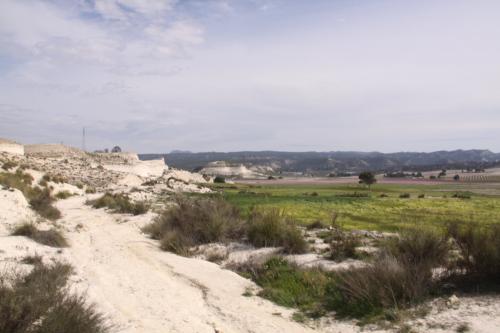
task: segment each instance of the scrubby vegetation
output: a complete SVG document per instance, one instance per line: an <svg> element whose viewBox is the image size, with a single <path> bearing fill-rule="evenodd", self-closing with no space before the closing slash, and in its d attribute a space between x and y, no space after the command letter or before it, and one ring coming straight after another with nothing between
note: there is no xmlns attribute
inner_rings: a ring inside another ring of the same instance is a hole
<svg viewBox="0 0 500 333"><path fill-rule="evenodd" d="M220 199L200 198L193 199L181 196L178 196L175 201L176 204L159 215L157 219L151 224L145 227L143 231L147 233L154 239L160 240L162 249L180 254L187 254L190 247L201 244L224 241L234 239L239 239L245 234L245 227L237 209L233 206Z"/></svg>
<svg viewBox="0 0 500 333"><path fill-rule="evenodd" d="M302 269L280 257L273 257L262 264L250 263L233 268L246 277L250 278L256 282L262 289L259 295L276 303L283 306L297 308L311 317L320 317L326 313L325 302L325 297L329 289L333 287L334 282L332 273L328 273L318 268L312 269Z"/></svg>
<svg viewBox="0 0 500 333"><path fill-rule="evenodd" d="M335 229L330 232L328 239L330 243L330 249L329 258L333 260L340 261L350 258L354 259L358 258L358 254L355 249L361 245L360 238L349 232L344 231L340 229Z"/></svg>
<svg viewBox="0 0 500 333"><path fill-rule="evenodd" d="M414 229L405 231L398 239L392 240L382 248L382 252L375 260L364 267L339 273L336 277L335 290L330 296L329 303L330 307L336 310L337 314L342 316L361 317L382 315L386 310L392 311L405 308L423 301L438 287L439 281L433 278L433 269L440 267L445 264L449 249L447 240L442 234L426 229Z"/></svg>
<svg viewBox="0 0 500 333"><path fill-rule="evenodd" d="M379 319L396 319L399 311L415 306L435 296L455 290L466 291L472 289L477 292L480 286L497 287L500 276L500 227L486 228L468 224L451 224L446 231L419 227L405 230L401 234L382 243L381 250L373 260L366 262L364 266L336 272L326 272L320 269L301 268L281 258L272 258L263 264L247 263L232 268L252 279L263 288L259 295L282 305L299 309L305 316L316 317L334 311L338 317L360 318L364 321ZM454 255L458 250L459 256Z"/></svg>
<svg viewBox="0 0 500 333"><path fill-rule="evenodd" d="M205 197L191 198L178 195L173 206L161 213L155 221L142 229L154 239L160 240L162 249L176 253L187 255L190 247L214 242L239 241L247 240L256 247L281 247L285 253L302 253L307 249L307 244L300 229L282 213L274 210L265 211L255 210L248 221L242 218L238 209L221 198L213 198Z"/></svg>
<svg viewBox="0 0 500 333"><path fill-rule="evenodd" d="M68 244L64 236L57 230L53 228L48 230L40 230L32 223L25 223L20 225L19 225L12 231L11 235L16 236L24 236L28 237L32 239L36 242L45 245L53 247L67 247Z"/></svg>
<svg viewBox="0 0 500 333"><path fill-rule="evenodd" d="M459 257L455 262L453 267L455 277L467 285L476 289L493 284L497 284L500 279L500 225L482 225L475 223L450 223L446 231L448 236L454 241L459 253ZM493 286L498 289L500 286Z"/></svg>
<svg viewBox="0 0 500 333"><path fill-rule="evenodd" d="M307 248L307 243L304 238L301 230L298 229L294 221L287 217L283 212L276 209L265 210L267 211L258 210L254 210L249 218L248 229L248 238L251 244L257 247L283 247L284 253L304 253Z"/></svg>
<svg viewBox="0 0 500 333"><path fill-rule="evenodd" d="M50 190L46 188L41 190L34 188L34 190L30 192L30 196L29 203L34 210L38 212L41 216L51 220L56 220L61 217L61 213L56 207L52 206L53 201L54 203L54 198L51 197Z"/></svg>
<svg viewBox="0 0 500 333"><path fill-rule="evenodd" d="M58 199L62 199L60 200L66 199L74 195L75 194L73 194L68 191L61 191L59 192L54 196Z"/></svg>
<svg viewBox="0 0 500 333"><path fill-rule="evenodd" d="M88 194L95 194L96 192L96 191L95 187L89 186L87 186L85 190L85 193Z"/></svg>
<svg viewBox="0 0 500 333"><path fill-rule="evenodd" d="M33 209L43 217L52 220L58 220L61 216L60 210L51 205L54 201L48 188L32 187L33 177L19 170L14 173L0 173L0 184L6 187L20 190L24 195Z"/></svg>
<svg viewBox="0 0 500 333"><path fill-rule="evenodd" d="M88 201L87 204L91 205L92 207L97 209L106 207L116 213L130 214L137 215L145 214L149 209L149 205L144 202L132 202L127 195L118 193L114 194L108 192L104 194L104 195L97 199Z"/></svg>
<svg viewBox="0 0 500 333"><path fill-rule="evenodd" d="M17 163L9 160L9 161L4 162L2 166L2 170L3 169L7 171L10 169L17 167L18 165Z"/></svg>
<svg viewBox="0 0 500 333"><path fill-rule="evenodd" d="M68 278L72 271L71 265L56 263L49 266L44 264L39 260L29 261L35 265L30 273L23 275L19 273L6 274L4 270L0 274L0 332L17 333L104 333L109 331L109 327L106 323L104 317L96 311L93 305L88 305L83 296L72 294L66 285Z"/></svg>

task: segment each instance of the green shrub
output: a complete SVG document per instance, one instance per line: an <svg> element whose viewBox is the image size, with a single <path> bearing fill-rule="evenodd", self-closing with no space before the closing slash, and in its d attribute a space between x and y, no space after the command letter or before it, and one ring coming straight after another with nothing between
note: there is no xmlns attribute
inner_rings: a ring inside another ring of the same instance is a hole
<svg viewBox="0 0 500 333"><path fill-rule="evenodd" d="M331 273L325 272L318 268L310 269L302 269L280 257L274 257L267 260L263 265L243 265L239 267L239 273L245 276L248 276L258 284L262 289L259 295L276 303L283 306L297 308L311 317L319 317L325 314L325 310L323 305L325 293L333 282Z"/></svg>
<svg viewBox="0 0 500 333"><path fill-rule="evenodd" d="M370 197L370 193L356 192L352 192L354 193L341 193L335 194L335 197L346 198L366 198Z"/></svg>
<svg viewBox="0 0 500 333"><path fill-rule="evenodd" d="M304 253L307 249L307 243L304 238L300 229L298 229L294 222L288 218L278 209L262 210L254 210L250 215L248 227L248 238L251 244L257 247L283 247L283 251L286 253Z"/></svg>
<svg viewBox="0 0 500 333"><path fill-rule="evenodd" d="M215 183L224 183L226 182L224 177L222 176L216 176L213 181Z"/></svg>
<svg viewBox="0 0 500 333"><path fill-rule="evenodd" d="M143 202L132 202L128 196L124 194L113 194L108 192L96 200L87 201L92 207L97 209L106 207L116 213L120 213L138 215L145 214L149 209L149 205Z"/></svg>
<svg viewBox="0 0 500 333"><path fill-rule="evenodd" d="M45 230L38 230L34 224L30 223L25 223L16 227L10 235L17 236L24 236L30 238L36 242L45 245L53 247L67 247L68 244L65 238L60 232L55 229Z"/></svg>
<svg viewBox="0 0 500 333"><path fill-rule="evenodd" d="M399 195L399 198L406 199L411 198L411 197L410 193L403 193Z"/></svg>
<svg viewBox="0 0 500 333"><path fill-rule="evenodd" d="M17 333L104 333L109 331L109 327L105 322L104 317L96 311L93 305L88 305L83 297L71 293L66 285L68 278L72 271L71 266L59 263L49 266L43 265L40 261L36 261L33 270L26 275L0 273L0 332Z"/></svg>
<svg viewBox="0 0 500 333"><path fill-rule="evenodd" d="M464 199L471 199L471 195L469 193L459 192L452 195L453 198Z"/></svg>
<svg viewBox="0 0 500 333"><path fill-rule="evenodd" d="M199 198L189 198L180 196L175 199L176 205L164 211L158 216L154 222L143 228L143 231L148 234L154 239L160 240L162 249L180 254L187 254L190 247L201 244L231 240L235 239L239 239L245 234L244 224L240 217L239 211L233 206L221 199Z"/></svg>

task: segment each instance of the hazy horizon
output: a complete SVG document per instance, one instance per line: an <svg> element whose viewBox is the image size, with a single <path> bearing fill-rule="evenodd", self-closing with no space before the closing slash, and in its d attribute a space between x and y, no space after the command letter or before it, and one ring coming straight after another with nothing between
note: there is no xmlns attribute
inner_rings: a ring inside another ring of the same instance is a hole
<svg viewBox="0 0 500 333"><path fill-rule="evenodd" d="M402 2L393 0L352 1L218 0L29 0L23 1L5 0L0 2L0 136L26 143L64 143L81 148L83 126L87 132L86 147L91 150L121 146L124 150L145 153L166 153L172 150L209 151L332 151L425 152L462 149L486 149L500 153L500 20L500 2L456 0Z"/></svg>

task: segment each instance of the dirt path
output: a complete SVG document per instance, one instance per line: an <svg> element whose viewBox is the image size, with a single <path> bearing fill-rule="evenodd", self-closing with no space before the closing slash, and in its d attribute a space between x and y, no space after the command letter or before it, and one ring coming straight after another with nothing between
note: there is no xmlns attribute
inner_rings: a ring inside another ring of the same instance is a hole
<svg viewBox="0 0 500 333"><path fill-rule="evenodd" d="M68 229L67 235L72 245L65 252L65 257L75 266L78 278L78 288L85 290L89 296L112 320L116 325L118 332L149 332L225 332L309 332L309 329L289 319L292 312L257 297L246 297L242 296L246 288L254 286L251 282L230 271L221 269L218 265L204 261L180 257L172 254L160 251L154 241L148 239L137 230L149 217L126 217L109 214L102 210L96 210L84 205L85 198L76 197L58 202L57 206L63 212L63 218L60 223Z"/></svg>

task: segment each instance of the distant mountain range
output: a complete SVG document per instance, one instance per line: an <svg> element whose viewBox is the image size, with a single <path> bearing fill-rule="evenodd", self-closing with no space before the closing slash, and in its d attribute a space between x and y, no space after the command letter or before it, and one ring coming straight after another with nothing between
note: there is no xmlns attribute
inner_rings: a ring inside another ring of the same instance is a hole
<svg viewBox="0 0 500 333"><path fill-rule="evenodd" d="M164 157L167 164L176 168L192 170L200 170L212 162L223 161L228 165L243 165L249 168L266 168L275 172L284 172L309 174L348 173L357 173L368 170L376 172L411 171L424 171L442 169L486 168L500 165L500 154L485 150L456 150L452 151L439 151L427 153L411 152L386 153L372 152L285 152L273 151L213 152L192 153L178 151L166 154L139 154L140 158L146 160Z"/></svg>

